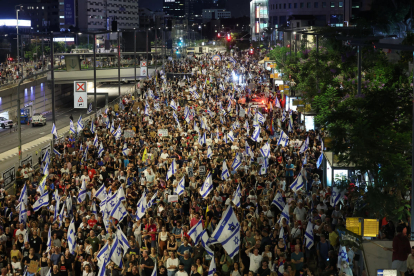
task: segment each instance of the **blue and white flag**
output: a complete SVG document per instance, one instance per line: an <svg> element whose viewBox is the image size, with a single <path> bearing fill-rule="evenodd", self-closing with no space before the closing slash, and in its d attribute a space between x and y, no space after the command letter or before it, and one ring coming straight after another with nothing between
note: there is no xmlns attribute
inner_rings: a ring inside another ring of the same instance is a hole
<svg viewBox="0 0 414 276"><path fill-rule="evenodd" d="M204 143L205 145L206 143L206 135L204 132L204 134L199 136L198 141L198 142L202 147Z"/></svg>
<svg viewBox="0 0 414 276"><path fill-rule="evenodd" d="M171 105L171 109L172 107L176 112L177 110L177 106L174 100L171 100L170 107Z"/></svg>
<svg viewBox="0 0 414 276"><path fill-rule="evenodd" d="M121 138L122 132L121 125L118 125L117 132L116 130L115 136L114 134L116 140L119 140Z"/></svg>
<svg viewBox="0 0 414 276"><path fill-rule="evenodd" d="M233 142L234 142L235 138L234 139L233 131L230 131L227 135L229 139Z"/></svg>
<svg viewBox="0 0 414 276"><path fill-rule="evenodd" d="M122 152L124 156L127 156L129 152L129 151L126 141L123 146Z"/></svg>
<svg viewBox="0 0 414 276"><path fill-rule="evenodd" d="M33 205L33 211L36 212L42 208L43 207L47 207L49 204L49 195L47 191L42 195L41 195Z"/></svg>
<svg viewBox="0 0 414 276"><path fill-rule="evenodd" d="M225 180L230 177L230 175L229 171L227 167L226 161L224 159L222 167L221 179L224 180Z"/></svg>
<svg viewBox="0 0 414 276"><path fill-rule="evenodd" d="M75 225L73 217L72 220L68 229L68 236L67 234L68 246L69 252L72 254L74 254L75 249L76 245L76 241L75 236L76 238L76 231Z"/></svg>
<svg viewBox="0 0 414 276"><path fill-rule="evenodd" d="M179 182L175 190L175 193L179 195L183 194L185 189L185 177L183 177Z"/></svg>
<svg viewBox="0 0 414 276"><path fill-rule="evenodd" d="M273 204L277 206L280 211L282 211L284 208L286 204L285 203L283 200L283 198L280 192L277 192L271 204Z"/></svg>
<svg viewBox="0 0 414 276"><path fill-rule="evenodd" d="M256 127L253 132L251 139L256 142L258 142L259 136L260 138L261 127L259 126L260 127Z"/></svg>
<svg viewBox="0 0 414 276"><path fill-rule="evenodd" d="M150 109L149 106L145 106L144 115L148 116L151 114L149 113Z"/></svg>
<svg viewBox="0 0 414 276"><path fill-rule="evenodd" d="M147 206L146 194L145 191L142 195L141 199L138 201L136 215L136 219L138 220L142 219L145 215L146 210Z"/></svg>
<svg viewBox="0 0 414 276"><path fill-rule="evenodd" d="M232 170L235 171L240 167L242 163L242 159L239 153L237 152L234 160L233 161L232 166Z"/></svg>
<svg viewBox="0 0 414 276"><path fill-rule="evenodd" d="M258 111L256 114L256 119L260 124L264 124L265 122L265 117Z"/></svg>
<svg viewBox="0 0 414 276"><path fill-rule="evenodd" d="M110 217L112 217L116 219L120 222L128 215L128 213L126 209L121 200L117 200L117 202L113 208L110 214ZM122 186L121 187L122 189Z"/></svg>
<svg viewBox="0 0 414 276"><path fill-rule="evenodd" d="M330 204L331 206L335 206L339 203L343 196L344 192L339 190L339 188L337 187L333 187L332 190L332 194L330 198Z"/></svg>
<svg viewBox="0 0 414 276"><path fill-rule="evenodd" d="M121 185L118 190L117 193L117 200L120 201L125 201L126 199L125 193L122 185Z"/></svg>
<svg viewBox="0 0 414 276"><path fill-rule="evenodd" d="M53 123L52 127L51 134L53 134L55 138L58 138L58 135L56 127L54 123Z"/></svg>
<svg viewBox="0 0 414 276"><path fill-rule="evenodd" d="M73 121L71 119L70 122L70 127L69 132L74 133L76 133L76 131L74 127Z"/></svg>
<svg viewBox="0 0 414 276"><path fill-rule="evenodd" d="M282 219L284 218L286 219L286 223L289 224L290 219L289 212L289 206L290 205L286 204L282 211L282 212L279 219L277 223L282 224Z"/></svg>
<svg viewBox="0 0 414 276"><path fill-rule="evenodd" d="M128 240L118 224L117 227L116 235L121 245L124 252L125 255L127 251L130 248Z"/></svg>
<svg viewBox="0 0 414 276"><path fill-rule="evenodd" d="M281 108L281 106L277 96L276 95L275 102L275 107L280 108Z"/></svg>
<svg viewBox="0 0 414 276"><path fill-rule="evenodd" d="M207 152L207 156L210 160L212 158L213 154L213 152L210 146L208 146Z"/></svg>
<svg viewBox="0 0 414 276"><path fill-rule="evenodd" d="M303 142L299 151L300 154L304 153L309 147L309 137L307 137L307 139Z"/></svg>
<svg viewBox="0 0 414 276"><path fill-rule="evenodd" d="M213 184L211 172L209 172L200 190L200 195L204 198L206 198L208 195L213 189Z"/></svg>
<svg viewBox="0 0 414 276"><path fill-rule="evenodd" d="M87 191L86 186L85 180L83 179L82 183L78 196L78 203L82 203L86 198Z"/></svg>
<svg viewBox="0 0 414 276"><path fill-rule="evenodd" d="M117 266L121 268L122 266L122 260L123 256L122 251L122 247L117 237L118 236L116 236L112 243L111 248L109 255L111 259Z"/></svg>
<svg viewBox="0 0 414 276"><path fill-rule="evenodd" d="M259 175L263 175L267 174L268 166L268 158L264 158L264 162L261 167L259 171Z"/></svg>
<svg viewBox="0 0 414 276"><path fill-rule="evenodd" d="M47 177L45 175L40 181L36 191L37 191L41 194L39 195L43 195L45 191Z"/></svg>
<svg viewBox="0 0 414 276"><path fill-rule="evenodd" d="M211 258L210 264L207 276L213 276L217 269L216 268L215 258L213 258L215 257Z"/></svg>
<svg viewBox="0 0 414 276"><path fill-rule="evenodd" d="M282 130L280 134L280 136L278 140L278 145L287 146L289 141L289 136L286 134L285 134L283 130Z"/></svg>
<svg viewBox="0 0 414 276"><path fill-rule="evenodd" d="M95 134L95 125L93 120L91 120L91 126L90 131L93 133L91 134Z"/></svg>
<svg viewBox="0 0 414 276"><path fill-rule="evenodd" d="M166 180L167 180L173 176L171 175L174 175L177 171L176 162L175 164L175 160L174 158L169 168L167 173Z"/></svg>
<svg viewBox="0 0 414 276"><path fill-rule="evenodd" d="M150 208L155 205L157 197L157 192L155 192L151 199L147 202L147 206L146 209Z"/></svg>
<svg viewBox="0 0 414 276"><path fill-rule="evenodd" d="M342 265L342 262L347 262L345 263L349 264L348 255L347 256L346 246L342 246L340 245L338 256L337 268L338 267L339 269Z"/></svg>
<svg viewBox="0 0 414 276"><path fill-rule="evenodd" d="M92 108L92 103L90 103L88 108L87 113L88 114L92 113L93 109Z"/></svg>
<svg viewBox="0 0 414 276"><path fill-rule="evenodd" d="M82 120L82 116L81 114L77 122L77 132L79 133L83 130L84 126Z"/></svg>
<svg viewBox="0 0 414 276"><path fill-rule="evenodd" d="M46 246L47 246L46 253L50 251L51 249L52 241L51 230L51 226L49 226L48 234L48 238Z"/></svg>
<svg viewBox="0 0 414 276"><path fill-rule="evenodd" d="M208 254L213 257L214 255L214 253L212 249L207 245L209 241L209 238L207 233L207 229L204 229L200 235L200 241L202 245Z"/></svg>
<svg viewBox="0 0 414 276"><path fill-rule="evenodd" d="M294 182L290 185L290 187L292 190L292 191L296 193L299 190L303 188L305 183L304 182L302 175L302 171L301 173L300 171L296 178Z"/></svg>
<svg viewBox="0 0 414 276"><path fill-rule="evenodd" d="M268 158L270 157L270 146L268 142L260 149L260 151L263 157Z"/></svg>
<svg viewBox="0 0 414 276"><path fill-rule="evenodd" d="M233 258L239 251L240 246L241 242L240 235L240 224L237 219L236 215L233 210L233 208L229 205L222 218L217 225L217 227L209 239L217 240L216 241L221 244L231 258Z"/></svg>
<svg viewBox="0 0 414 276"><path fill-rule="evenodd" d="M239 183L237 188L233 196L233 197L232 201L235 206L240 207L241 205L241 190L240 183Z"/></svg>
<svg viewBox="0 0 414 276"><path fill-rule="evenodd" d="M98 157L102 157L102 152L103 154L104 148L102 143L101 141L100 146L98 150Z"/></svg>
<svg viewBox="0 0 414 276"><path fill-rule="evenodd" d="M26 223L27 219L27 208L25 203L24 202L20 202L19 220L19 223L23 224Z"/></svg>
<svg viewBox="0 0 414 276"><path fill-rule="evenodd" d="M249 127L249 126L247 118L245 121L244 128L247 130L251 129Z"/></svg>
<svg viewBox="0 0 414 276"><path fill-rule="evenodd" d="M151 274L151 276L157 276L157 265L155 261L154 264L154 268Z"/></svg>
<svg viewBox="0 0 414 276"><path fill-rule="evenodd" d="M114 122L113 121L110 127L110 133L113 134L114 134L115 130L114 126Z"/></svg>
<svg viewBox="0 0 414 276"><path fill-rule="evenodd" d="M98 136L96 135L94 139L93 144L97 149L98 147Z"/></svg>
<svg viewBox="0 0 414 276"><path fill-rule="evenodd" d="M61 153L55 148L53 148L53 153L54 151L55 156L61 156Z"/></svg>
<svg viewBox="0 0 414 276"><path fill-rule="evenodd" d="M21 193L18 200L20 202L18 203L24 202L24 203L27 207L28 199L27 192L27 188L26 183L23 187L23 190L22 188Z"/></svg>
<svg viewBox="0 0 414 276"><path fill-rule="evenodd" d="M232 57L230 57L227 59L235 65L236 64L236 60Z"/></svg>
<svg viewBox="0 0 414 276"><path fill-rule="evenodd" d="M93 215L94 213L96 218L97 214L97 210L95 201L92 202L91 212Z"/></svg>
<svg viewBox="0 0 414 276"><path fill-rule="evenodd" d="M196 246L199 242L201 238L201 234L202 234L204 229L203 228L202 219L200 219L197 223L197 224L192 227L187 233L193 241Z"/></svg>
<svg viewBox="0 0 414 276"><path fill-rule="evenodd" d="M68 196L65 201L66 203L67 210L68 214L68 217L72 217L73 215L72 201L72 197L70 196Z"/></svg>
<svg viewBox="0 0 414 276"><path fill-rule="evenodd" d="M314 225L313 223L309 221L307 225L306 231L305 234L305 244L306 248L310 250L314 244L314 235L313 228L314 230Z"/></svg>
<svg viewBox="0 0 414 276"><path fill-rule="evenodd" d="M97 256L98 264L99 266L104 267L106 266L109 261L109 247L108 243L104 243L106 244L102 247Z"/></svg>
<svg viewBox="0 0 414 276"><path fill-rule="evenodd" d="M100 266L97 276L106 276L106 265L100 265L99 268Z"/></svg>
<svg viewBox="0 0 414 276"><path fill-rule="evenodd" d="M323 159L323 152L321 152L316 164L317 168L319 168L322 163Z"/></svg>
<svg viewBox="0 0 414 276"><path fill-rule="evenodd" d="M282 120L280 121L284 122L286 119L286 114L285 110L283 110L282 115Z"/></svg>

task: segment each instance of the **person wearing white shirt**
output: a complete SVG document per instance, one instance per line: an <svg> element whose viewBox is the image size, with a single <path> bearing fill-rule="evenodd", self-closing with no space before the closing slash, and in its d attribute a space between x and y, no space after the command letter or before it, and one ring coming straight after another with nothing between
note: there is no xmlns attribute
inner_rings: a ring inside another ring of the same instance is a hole
<svg viewBox="0 0 414 276"><path fill-rule="evenodd" d="M303 202L299 202L298 205L299 206L294 209L294 215L296 216L296 220L303 221L305 220L307 212L305 208L303 206Z"/></svg>
<svg viewBox="0 0 414 276"><path fill-rule="evenodd" d="M88 184L90 180L90 179L88 175L86 170L85 170L83 175L82 175L80 179L82 184L85 179L85 184L88 185Z"/></svg>
<svg viewBox="0 0 414 276"><path fill-rule="evenodd" d="M184 269L184 264L180 263L179 265L179 269L176 273L175 275L178 276L188 276L188 274Z"/></svg>
<svg viewBox="0 0 414 276"><path fill-rule="evenodd" d="M251 247L245 251L248 256L250 260L249 271L251 271L256 274L261 264L263 258L262 255L260 255L258 254L259 250L253 246ZM252 250L252 248L254 253L249 252Z"/></svg>
<svg viewBox="0 0 414 276"><path fill-rule="evenodd" d="M168 276L173 276L175 275L179 265L179 261L178 258L175 257L175 252L170 252L170 258L167 259L166 265L168 273Z"/></svg>

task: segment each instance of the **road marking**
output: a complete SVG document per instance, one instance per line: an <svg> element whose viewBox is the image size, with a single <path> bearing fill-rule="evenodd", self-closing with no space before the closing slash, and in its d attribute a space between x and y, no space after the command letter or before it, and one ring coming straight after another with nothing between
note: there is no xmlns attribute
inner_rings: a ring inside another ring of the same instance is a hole
<svg viewBox="0 0 414 276"><path fill-rule="evenodd" d="M42 133L38 133L41 135L46 134L44 132L40 132Z"/></svg>

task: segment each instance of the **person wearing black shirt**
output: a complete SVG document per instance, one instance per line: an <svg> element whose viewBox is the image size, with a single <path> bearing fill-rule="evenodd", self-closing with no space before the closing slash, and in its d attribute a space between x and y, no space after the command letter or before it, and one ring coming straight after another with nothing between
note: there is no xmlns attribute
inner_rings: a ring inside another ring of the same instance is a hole
<svg viewBox="0 0 414 276"><path fill-rule="evenodd" d="M132 268L128 268L128 271L126 272L126 276L139 276L139 273L136 266L132 266L132 262L131 264Z"/></svg>
<svg viewBox="0 0 414 276"><path fill-rule="evenodd" d="M30 247L34 249L35 253L39 259L40 255L41 257L42 245L42 241L40 237L38 236L37 235L37 231L33 231L33 235L30 239L29 244L30 242Z"/></svg>
<svg viewBox="0 0 414 276"><path fill-rule="evenodd" d="M51 273L51 276L61 276L59 269L57 265L55 265L54 264L53 269Z"/></svg>
<svg viewBox="0 0 414 276"><path fill-rule="evenodd" d="M149 276L151 275L154 268L154 262L148 255L148 251L144 250L142 254L141 265L140 265L144 272L144 276Z"/></svg>
<svg viewBox="0 0 414 276"><path fill-rule="evenodd" d="M38 261L39 259L35 254L35 252L33 248L30 248L28 256L24 257L22 261L24 266L25 265L27 266L29 265L31 261Z"/></svg>

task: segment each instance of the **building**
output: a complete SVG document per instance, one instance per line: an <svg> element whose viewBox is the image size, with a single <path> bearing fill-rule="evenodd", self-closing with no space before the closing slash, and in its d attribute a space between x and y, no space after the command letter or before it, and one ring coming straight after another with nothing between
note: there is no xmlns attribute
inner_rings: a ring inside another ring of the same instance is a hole
<svg viewBox="0 0 414 276"><path fill-rule="evenodd" d="M188 6L188 1L190 0L164 0L163 6L163 10L165 14L173 17L177 19L184 19L186 14L186 1Z"/></svg>
<svg viewBox="0 0 414 276"><path fill-rule="evenodd" d="M231 18L231 12L224 9L203 9L202 11L202 15L203 23L209 22L209 21L218 19Z"/></svg>
<svg viewBox="0 0 414 276"><path fill-rule="evenodd" d="M59 31L59 5L58 0L45 0L34 3L20 5L23 7L19 12L19 19L26 19L31 20L31 24L32 32L42 32Z"/></svg>
<svg viewBox="0 0 414 276"><path fill-rule="evenodd" d="M269 25L268 1L269 0L252 0L250 3L250 26L251 36L252 40L260 40L261 37L263 33L264 28L267 28Z"/></svg>
<svg viewBox="0 0 414 276"><path fill-rule="evenodd" d="M373 0L332 0L328 1L324 0L269 0L269 17L273 27L287 27L292 29L309 26L325 26L338 27L349 26L353 13L359 12L370 8L370 4Z"/></svg>

